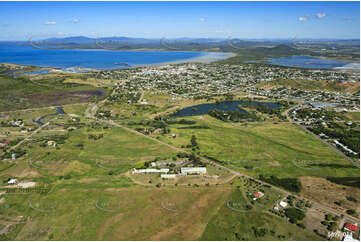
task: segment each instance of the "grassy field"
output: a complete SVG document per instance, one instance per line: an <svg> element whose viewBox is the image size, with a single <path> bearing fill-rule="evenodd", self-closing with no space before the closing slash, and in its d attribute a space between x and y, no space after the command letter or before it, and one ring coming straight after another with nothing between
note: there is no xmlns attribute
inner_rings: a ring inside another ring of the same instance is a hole
<svg viewBox="0 0 361 242"><path fill-rule="evenodd" d="M41 83L42 85L29 81L28 77L22 77L14 78L6 76L0 76L0 111L5 111L30 108L73 103L80 102L86 102L96 98L100 91L105 92L105 90L86 85L76 84L69 84L57 83L56 80L48 80Z"/></svg>
<svg viewBox="0 0 361 242"><path fill-rule="evenodd" d="M138 240L194 240L200 237L205 227L207 222L216 211L223 203L221 198L230 192L226 189L210 188L191 188L165 189L133 187L126 188L100 189L89 188L85 190L74 185L65 187L60 187L47 195L28 194L24 195L6 195L6 202L9 206L7 210L2 206L0 211L3 217L22 216L26 217L31 216L32 219L21 225L21 232L13 239L20 240ZM165 208L170 208L180 212L172 212Z"/></svg>
<svg viewBox="0 0 361 242"><path fill-rule="evenodd" d="M101 170L107 171L104 167L124 171L126 171L138 163L151 160L157 157L161 159L166 159L176 155L174 151L167 147L145 138L131 133L120 128L99 128L83 127L68 133L69 137L65 140L65 144L61 144L56 147L44 147L40 145L45 141L36 142L36 140L24 147L28 152L27 157L31 158L32 162L37 166L44 168L41 172L63 174L67 173L85 174L96 167ZM89 134L97 135L102 134L103 138L95 140L89 138ZM46 131L42 131L37 137L40 137ZM52 140L50 136L45 140Z"/></svg>
<svg viewBox="0 0 361 242"><path fill-rule="evenodd" d="M348 113L344 113L343 116L347 119L345 120L349 120L359 122L360 120L360 112L346 112Z"/></svg>
<svg viewBox="0 0 361 242"><path fill-rule="evenodd" d="M278 86L282 86L290 88L294 88L302 90L317 90L334 91L341 92L339 91L353 90L353 88L333 82L322 81L318 80L297 80L283 79L279 79L281 80L266 82L260 83L255 86L257 87L266 89L273 88Z"/></svg>
<svg viewBox="0 0 361 242"><path fill-rule="evenodd" d="M192 119L197 121L197 125L204 125L209 127L209 129L177 129L180 125L172 125L171 132L177 135L177 138L172 138L168 135L161 136L160 139L176 146L181 147L190 144L191 135L195 135L200 148L199 154L217 159L226 165L231 168L257 177L261 174L267 176L273 175L283 178L288 177L295 178L306 175L310 176L325 177L329 176L346 177L359 177L359 169L353 166L345 159L337 153L301 129L289 123L275 123L265 122L242 124L235 127L231 125L206 116L188 117L186 119ZM307 169L301 169L299 163L309 163Z"/></svg>
<svg viewBox="0 0 361 242"><path fill-rule="evenodd" d="M33 193L15 194L6 194L4 206L0 206L1 221L12 221L16 219L24 222L17 225L19 231L8 234L8 239L23 240L200 240L235 240L243 238L249 240L318 240L312 233L289 223L284 219L266 212L283 195L265 188L264 201L256 204L249 212L241 213L233 211L226 206L228 200L239 204L250 203L245 194L258 186L249 186L247 191L244 186L236 187L237 182L232 186L202 186L197 188L189 187L164 187L160 188L131 185L125 177L119 177L117 182L111 183L101 180L96 181L83 179L75 181L63 180L53 187L49 193L41 195ZM267 235L263 237L255 237L252 226L269 229ZM239 237L235 237L237 232Z"/></svg>
<svg viewBox="0 0 361 242"><path fill-rule="evenodd" d="M226 198L234 208L237 206L237 211L232 210L226 206L222 206L208 224L200 240L260 240L264 241L271 240L321 240L313 232L302 229L293 224L291 224L285 220L267 212L266 208L255 208L248 210L240 207L248 202L240 190L235 190ZM255 230L260 231L262 228L265 232L264 236L260 233L255 232Z"/></svg>

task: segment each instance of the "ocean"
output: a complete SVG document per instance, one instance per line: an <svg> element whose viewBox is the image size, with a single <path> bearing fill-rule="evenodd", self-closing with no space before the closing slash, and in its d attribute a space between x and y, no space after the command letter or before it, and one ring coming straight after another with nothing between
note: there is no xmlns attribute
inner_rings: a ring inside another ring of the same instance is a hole
<svg viewBox="0 0 361 242"><path fill-rule="evenodd" d="M92 49L91 50L77 49L64 49L48 50L38 49L31 46L1 45L0 43L0 63L8 63L46 67L61 68L81 68L104 69L112 69L123 68L128 65L132 66L147 65L152 65L161 63L176 62L180 62L195 59L207 59L207 55L216 59L223 59L228 57L226 54L214 52L202 52L180 51L120 51Z"/></svg>

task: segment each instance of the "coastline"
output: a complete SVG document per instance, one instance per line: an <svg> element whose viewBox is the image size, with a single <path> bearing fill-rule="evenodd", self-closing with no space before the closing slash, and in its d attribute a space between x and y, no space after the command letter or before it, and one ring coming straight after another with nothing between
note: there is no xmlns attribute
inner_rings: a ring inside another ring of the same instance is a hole
<svg viewBox="0 0 361 242"><path fill-rule="evenodd" d="M156 63L146 64L130 65L129 67L137 68L138 67L159 66L172 64L191 63L210 63L230 58L236 56L236 54L232 52L202 52L201 56L173 61L162 62ZM64 68L59 67L45 66L24 65L12 63L0 63L0 64L4 65L13 66L18 66L38 68L45 69L52 69L49 71L56 72L75 72L73 71L68 71L65 69L77 69L80 73L83 70L88 71L92 71L97 72L103 70L115 70L120 68L116 66L111 68L96 68L82 67L76 66Z"/></svg>
<svg viewBox="0 0 361 242"><path fill-rule="evenodd" d="M230 52L204 52L204 55L192 58L175 61L161 62L162 63L147 64L133 65L131 66L138 67L155 66L159 66L172 64L191 63L210 63L215 62L221 60L223 60L236 56L236 53Z"/></svg>

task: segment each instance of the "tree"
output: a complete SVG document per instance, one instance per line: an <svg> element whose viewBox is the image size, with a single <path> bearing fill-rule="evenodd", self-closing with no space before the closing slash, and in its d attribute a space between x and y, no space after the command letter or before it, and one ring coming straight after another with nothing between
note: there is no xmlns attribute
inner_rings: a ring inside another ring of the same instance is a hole
<svg viewBox="0 0 361 242"><path fill-rule="evenodd" d="M329 221L333 220L333 216L331 214L327 214L326 216L325 214L325 218L328 222Z"/></svg>
<svg viewBox="0 0 361 242"><path fill-rule="evenodd" d="M198 146L196 139L196 136L194 135L192 135L191 140L191 145L194 147Z"/></svg>
<svg viewBox="0 0 361 242"><path fill-rule="evenodd" d="M350 209L345 212L350 215L355 215L356 213L357 212L353 209Z"/></svg>
<svg viewBox="0 0 361 242"><path fill-rule="evenodd" d="M301 220L305 217L305 213L302 211L298 209L294 208L289 208L285 210L285 213L287 217L291 219L295 222L297 222L297 220Z"/></svg>

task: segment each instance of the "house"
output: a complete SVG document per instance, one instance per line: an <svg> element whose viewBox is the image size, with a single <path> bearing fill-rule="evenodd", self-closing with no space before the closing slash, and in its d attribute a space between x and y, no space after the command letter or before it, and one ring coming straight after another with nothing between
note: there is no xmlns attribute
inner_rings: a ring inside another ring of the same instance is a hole
<svg viewBox="0 0 361 242"><path fill-rule="evenodd" d="M47 146L51 146L55 147L56 146L56 142L52 140L49 140L46 144Z"/></svg>
<svg viewBox="0 0 361 242"><path fill-rule="evenodd" d="M287 207L287 203L283 201L282 201L278 204L283 208Z"/></svg>
<svg viewBox="0 0 361 242"><path fill-rule="evenodd" d="M161 178L169 179L173 179L176 178L176 174L161 174Z"/></svg>
<svg viewBox="0 0 361 242"><path fill-rule="evenodd" d="M10 185L16 184L17 180L15 179L9 179L7 183Z"/></svg>
<svg viewBox="0 0 361 242"><path fill-rule="evenodd" d="M3 147L7 146L9 143L8 141L3 141L5 142L0 143L0 148Z"/></svg>
<svg viewBox="0 0 361 242"><path fill-rule="evenodd" d="M16 154L14 153L13 152L11 158L12 156L12 160L15 160L16 158Z"/></svg>
<svg viewBox="0 0 361 242"><path fill-rule="evenodd" d="M257 192L252 195L256 198L260 198L264 196L264 193L260 192Z"/></svg>
<svg viewBox="0 0 361 242"><path fill-rule="evenodd" d="M344 229L348 231L356 232L358 229L358 228L357 224L351 224L347 223L344 225Z"/></svg>
<svg viewBox="0 0 361 242"><path fill-rule="evenodd" d="M182 167L181 169L181 173L182 175L195 174L206 174L207 170L206 172L206 167Z"/></svg>

